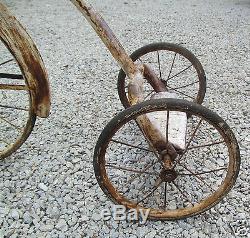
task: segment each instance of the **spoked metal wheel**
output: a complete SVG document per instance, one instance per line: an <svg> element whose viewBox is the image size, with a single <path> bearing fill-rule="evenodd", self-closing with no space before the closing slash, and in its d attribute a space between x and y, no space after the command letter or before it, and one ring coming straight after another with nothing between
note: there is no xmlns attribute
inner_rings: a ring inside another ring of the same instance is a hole
<svg viewBox="0 0 250 238"><path fill-rule="evenodd" d="M206 78L205 73L201 64L199 61L190 51L179 45L161 42L163 43L155 43L147 45L139 49L132 53L131 57L134 62L146 64L150 67L165 84L168 90L175 93L178 98L183 99L201 104L204 98L206 90ZM117 87L118 85L118 93L123 106L126 108L130 106L127 93L128 78L122 69L119 73ZM144 100L148 100L154 91L148 82L144 84Z"/></svg>
<svg viewBox="0 0 250 238"><path fill-rule="evenodd" d="M235 182L239 171L240 163L240 158L238 145L234 135L227 124L216 114L198 104L178 99L161 99L157 100L149 100L131 107L123 111L111 120L100 135L95 149L94 160L94 167L96 177L100 186L104 192L113 202L126 206L127 208L146 209L150 209L149 217L152 219L158 219L167 220L184 218L198 214L207 210L219 202L229 191ZM169 115L178 111L189 115L187 123L186 144L185 148L174 161L174 167L170 170L166 170L161 161L161 155L149 145L136 121L140 116L154 112L163 112L166 116L166 126L165 131L167 136L172 123Z"/></svg>
<svg viewBox="0 0 250 238"><path fill-rule="evenodd" d="M20 67L14 56L14 52L11 52L9 48L0 40L0 125L1 129L0 146L0 158L4 158L8 156L19 148L24 142L32 131L36 118L32 108L32 101L30 93L30 89Z"/></svg>

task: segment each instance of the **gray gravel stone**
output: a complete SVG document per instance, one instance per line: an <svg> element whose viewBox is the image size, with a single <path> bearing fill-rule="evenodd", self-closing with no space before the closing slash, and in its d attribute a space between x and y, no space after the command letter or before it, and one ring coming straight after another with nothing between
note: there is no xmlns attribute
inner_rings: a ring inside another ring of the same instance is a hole
<svg viewBox="0 0 250 238"><path fill-rule="evenodd" d="M48 232L52 230L53 230L54 226L52 225L47 224L45 225L46 224L42 225L39 227L40 230L44 232Z"/></svg>
<svg viewBox="0 0 250 238"><path fill-rule="evenodd" d="M48 187L43 183L39 183L38 187L44 191L46 192L48 189Z"/></svg>
<svg viewBox="0 0 250 238"><path fill-rule="evenodd" d="M15 209L14 208L11 212L11 216L14 220L18 220L20 217L19 211Z"/></svg>
<svg viewBox="0 0 250 238"><path fill-rule="evenodd" d="M59 220L55 227L57 227L55 228L61 231L67 231L68 230L68 226L67 222L63 219L59 219Z"/></svg>
<svg viewBox="0 0 250 238"><path fill-rule="evenodd" d="M147 234L146 234L145 238L154 238L156 234L156 231L152 231L150 232Z"/></svg>
<svg viewBox="0 0 250 238"><path fill-rule="evenodd" d="M29 212L25 212L23 215L23 217L24 223L28 224L32 223L32 218Z"/></svg>

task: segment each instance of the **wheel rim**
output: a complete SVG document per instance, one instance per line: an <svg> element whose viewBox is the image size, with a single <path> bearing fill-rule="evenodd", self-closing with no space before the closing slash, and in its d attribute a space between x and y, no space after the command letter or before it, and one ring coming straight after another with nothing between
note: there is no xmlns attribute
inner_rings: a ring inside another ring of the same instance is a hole
<svg viewBox="0 0 250 238"><path fill-rule="evenodd" d="M0 158L4 158L8 156L15 151L22 145L29 135L33 128L35 121L36 117L32 109L32 99L30 94L30 90L20 68L14 56L2 41L0 41L0 120L1 132L2 130L0 141Z"/></svg>
<svg viewBox="0 0 250 238"><path fill-rule="evenodd" d="M178 45L169 43L154 43L143 47L134 52L131 56L132 60L139 63L144 63L150 66L158 76L158 78L163 80L167 84L167 89L175 93L178 98L183 99L201 104L204 98L206 89L206 77L202 66L197 58L188 50ZM127 89L128 79L123 71L121 70L118 77L118 90L120 98L124 106L126 107L130 106L127 95ZM152 87L147 83L145 83L144 88L145 92L144 96L144 100L148 100L153 92Z"/></svg>
<svg viewBox="0 0 250 238"><path fill-rule="evenodd" d="M205 122L208 115L199 115L192 112L192 117L189 117L189 125L191 120L198 119L194 121L196 126L191 127L190 138L197 125L199 129L197 133L212 133L209 137L205 135L204 139L197 144L197 140L201 135L196 133L189 145L188 152L182 166L178 163L175 169L176 176L172 174L171 182L162 182L158 188L157 180L162 176L163 171L156 158L150 161L148 155L148 148L145 141L140 144L131 138L137 135L135 128L129 136L129 142L124 141L125 131L120 130L121 123L111 132L109 127L110 136L106 136L106 143L96 150L96 173L98 181L105 193L116 203L124 205L129 208L139 208L144 209L151 208L150 215L150 219L177 219L182 218L200 213L208 209L220 201L224 195L228 192L236 179L239 168L239 156L237 148L237 144L227 127L227 135L225 132L225 128L221 128L216 125ZM138 159L143 162L137 163L133 155L142 154L143 152L147 154ZM122 138L118 138L111 136L115 133L121 133ZM193 155L192 151L201 150L198 157ZM119 149L115 149L110 142L112 140L112 144L119 144ZM211 141L206 141L207 138L215 140L213 146ZM187 193L187 187L192 187L193 189ZM185 111L185 109L179 107L178 111ZM131 176L139 173L140 176ZM137 205L139 197L141 202ZM140 195L144 190L144 196ZM214 129L218 130L216 135ZM209 153L205 152L210 148ZM216 160L211 160L215 156ZM148 199L148 201L143 200L143 198ZM222 138L223 144L219 138ZM164 209L160 206L166 206ZM127 129L131 129L131 125ZM137 133L141 133L139 129ZM200 145L208 145L203 147ZM121 163L119 165L114 163ZM145 168L148 168L145 172Z"/></svg>

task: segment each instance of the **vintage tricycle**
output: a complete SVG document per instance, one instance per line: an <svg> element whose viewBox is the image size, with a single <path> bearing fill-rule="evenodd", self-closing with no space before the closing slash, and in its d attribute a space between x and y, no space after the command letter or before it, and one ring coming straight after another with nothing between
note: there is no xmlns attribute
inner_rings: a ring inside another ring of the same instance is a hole
<svg viewBox="0 0 250 238"><path fill-rule="evenodd" d="M152 219L170 220L183 218L201 213L215 205L229 192L236 180L240 166L240 155L238 145L233 133L225 121L215 113L200 105L203 101L206 89L206 77L201 63L191 52L180 45L162 42L150 44L138 49L130 57L126 52L106 23L90 4L83 0L70 0L81 11L121 67L117 83L120 100L126 109L116 115L102 131L95 148L93 164L96 178L102 190L113 202L123 205L128 209L150 209L149 216ZM1 67L0 72L0 117L2 134L0 140L0 158L5 158L18 149L27 138L32 130L37 116L42 117L48 117L50 109L50 91L45 68L40 55L35 45L25 30L4 5L0 4Z"/></svg>

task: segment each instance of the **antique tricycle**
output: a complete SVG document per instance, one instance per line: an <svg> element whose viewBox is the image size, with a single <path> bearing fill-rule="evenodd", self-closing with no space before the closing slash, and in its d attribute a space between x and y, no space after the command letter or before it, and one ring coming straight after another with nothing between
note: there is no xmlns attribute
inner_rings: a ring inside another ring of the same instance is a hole
<svg viewBox="0 0 250 238"><path fill-rule="evenodd" d="M102 190L113 202L123 205L128 209L150 209L149 216L152 219L170 220L183 218L201 213L218 203L229 191L235 182L239 171L240 163L240 155L238 145L233 133L225 121L215 113L200 105L203 101L206 89L206 77L201 63L191 52L180 45L162 42L150 44L138 49L130 57L126 52L104 20L85 0L70 0L80 10L109 50L122 69L118 76L118 91L121 102L126 109L116 115L103 130L97 142L94 154L94 169L97 180ZM4 5L0 3L0 21L1 53L0 88L1 92L0 113L1 128L2 132L0 140L1 158L5 158L20 147L27 138L32 130L37 116L48 117L50 109L50 94L46 71L40 55L32 40L20 24Z"/></svg>

